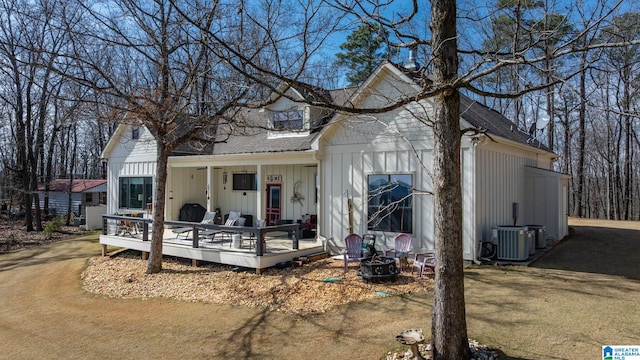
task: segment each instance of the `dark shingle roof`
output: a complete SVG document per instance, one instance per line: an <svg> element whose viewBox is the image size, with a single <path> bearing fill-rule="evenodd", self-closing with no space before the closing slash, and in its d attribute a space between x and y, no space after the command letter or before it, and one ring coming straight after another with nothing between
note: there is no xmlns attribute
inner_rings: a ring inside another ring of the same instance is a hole
<svg viewBox="0 0 640 360"><path fill-rule="evenodd" d="M460 103L460 116L467 121L473 126L488 133L488 135L495 135L526 145L549 151L547 147L529 135L517 129L514 123L498 112L473 100L466 96L461 94Z"/></svg>
<svg viewBox="0 0 640 360"><path fill-rule="evenodd" d="M234 115L232 123L222 120L216 127L216 136L215 143L194 140L181 146L172 153L173 156L186 155L221 155L302 151L309 150L313 141L318 135L320 130L334 114L330 113L313 126L309 134L289 137L275 137L269 138L269 132L267 128L269 116L269 111L252 108L242 108ZM323 95L336 104L343 105L358 88L350 87L348 88L324 91Z"/></svg>
<svg viewBox="0 0 640 360"><path fill-rule="evenodd" d="M245 108L238 111L233 117L233 123L223 122L212 128L216 130L215 144L195 140L176 149L173 155L221 155L286 152L309 150L320 129L328 123L333 114L330 114L321 121L306 135L287 137L275 137L269 138L269 130L265 127L268 125L269 111ZM516 142L544 150L549 151L547 147L529 135L517 129L511 121L496 111L461 94L460 105L460 116L474 127L488 134L498 136ZM338 105L345 105L358 89L356 86L342 89L324 91L323 95ZM389 65L397 67L404 72L403 68L393 64ZM416 81L420 81L414 76L409 76Z"/></svg>
<svg viewBox="0 0 640 360"><path fill-rule="evenodd" d="M318 135L317 131L313 131L307 135L284 137L269 138L269 131L266 127L268 124L269 112L255 109L245 109L236 116L233 124L220 125L218 129L217 143L214 146L212 154L217 155L242 154L249 153L268 153L310 150L313 139Z"/></svg>

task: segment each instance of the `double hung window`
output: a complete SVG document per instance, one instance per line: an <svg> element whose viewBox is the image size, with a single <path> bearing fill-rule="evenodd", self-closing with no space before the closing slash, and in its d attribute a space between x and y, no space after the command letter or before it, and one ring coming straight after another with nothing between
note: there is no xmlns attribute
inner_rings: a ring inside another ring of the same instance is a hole
<svg viewBox="0 0 640 360"><path fill-rule="evenodd" d="M409 233L413 233L413 203L412 198L413 180L413 176L409 174L369 174L368 179L368 230Z"/></svg>
<svg viewBox="0 0 640 360"><path fill-rule="evenodd" d="M278 130L285 131L292 130L294 131L303 130L304 122L304 110L288 110L286 111L275 111L271 113L271 125L274 130Z"/></svg>

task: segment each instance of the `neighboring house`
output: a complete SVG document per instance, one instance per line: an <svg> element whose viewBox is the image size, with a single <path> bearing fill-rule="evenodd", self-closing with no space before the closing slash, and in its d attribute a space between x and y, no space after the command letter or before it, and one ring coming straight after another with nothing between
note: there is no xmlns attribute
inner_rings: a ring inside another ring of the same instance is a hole
<svg viewBox="0 0 640 360"><path fill-rule="evenodd" d="M358 115L333 114L321 109L282 97L267 108L259 110L245 110L237 116L237 123L217 126L217 136L225 142L197 149L182 149L169 158L165 217L177 221L182 205L195 202L211 210L218 208L224 214L234 210L273 223L286 220L295 221L307 214L317 214L317 236L329 239L329 246L334 251L344 247L343 239L351 232L377 234L377 245L392 246L394 235L404 231L412 236L414 249L434 249L433 208L430 173L432 168L433 142L431 129L425 123L432 111L432 101L427 99L384 114ZM517 224L546 224L549 238L563 238L567 233L568 176L552 171L556 156L527 134L518 131L509 120L493 110L462 96L460 128L480 128L484 133L462 138L463 244L464 259L469 261L476 260L480 242L489 239L492 226L514 223L513 203L518 203ZM155 143L148 130L121 124L104 150L102 157L108 161L108 213L139 212L151 201L155 169ZM349 103L359 107L379 107L395 97L414 94L419 88L404 70L386 61L359 88L325 92L323 96L337 104ZM309 100L308 95L291 87L282 86L280 90L299 100ZM383 206L396 199L394 207Z"/></svg>
<svg viewBox="0 0 640 360"><path fill-rule="evenodd" d="M48 195L49 201L48 209L50 214L55 215L59 215L66 214L69 210L69 194L71 191L71 211L77 216L85 216L84 211L86 207L106 204L107 198L106 194L107 190L107 181L96 179L77 179L72 182L68 179L57 179L50 182ZM44 208L45 198L45 184L39 184L38 189L41 208Z"/></svg>

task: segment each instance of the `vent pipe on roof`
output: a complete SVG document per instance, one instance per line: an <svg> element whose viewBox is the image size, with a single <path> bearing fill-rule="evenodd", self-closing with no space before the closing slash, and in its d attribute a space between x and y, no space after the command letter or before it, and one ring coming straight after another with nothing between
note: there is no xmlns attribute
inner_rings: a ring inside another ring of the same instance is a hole
<svg viewBox="0 0 640 360"><path fill-rule="evenodd" d="M419 70L420 66L417 61L417 48L416 46L412 46L409 50L409 57L408 61L404 64L404 66L407 70L414 71Z"/></svg>

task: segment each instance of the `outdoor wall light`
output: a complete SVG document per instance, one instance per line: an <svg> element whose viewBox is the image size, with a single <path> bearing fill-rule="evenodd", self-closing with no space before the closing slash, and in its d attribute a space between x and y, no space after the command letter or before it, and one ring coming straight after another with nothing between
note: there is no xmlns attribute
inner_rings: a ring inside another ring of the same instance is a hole
<svg viewBox="0 0 640 360"><path fill-rule="evenodd" d="M173 191L169 191L169 198L170 200L173 199Z"/></svg>
<svg viewBox="0 0 640 360"><path fill-rule="evenodd" d="M228 175L227 172L223 172L223 184L226 185L228 179Z"/></svg>

